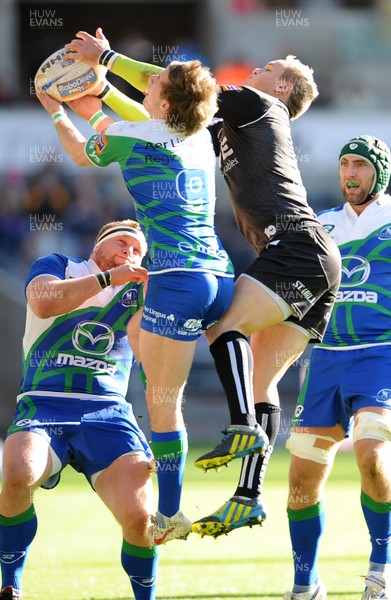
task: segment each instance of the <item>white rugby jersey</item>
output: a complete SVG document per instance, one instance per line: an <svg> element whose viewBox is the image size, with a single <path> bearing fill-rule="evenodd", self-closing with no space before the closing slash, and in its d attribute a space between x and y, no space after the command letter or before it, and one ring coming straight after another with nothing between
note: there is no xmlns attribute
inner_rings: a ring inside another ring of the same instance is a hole
<svg viewBox="0 0 391 600"><path fill-rule="evenodd" d="M360 345L391 344L391 196L382 193L377 200L368 205L359 216L348 203L336 208L321 212L318 216L323 226L338 245L342 256L342 276L341 283L328 327L321 346L332 347L339 349Z"/></svg>

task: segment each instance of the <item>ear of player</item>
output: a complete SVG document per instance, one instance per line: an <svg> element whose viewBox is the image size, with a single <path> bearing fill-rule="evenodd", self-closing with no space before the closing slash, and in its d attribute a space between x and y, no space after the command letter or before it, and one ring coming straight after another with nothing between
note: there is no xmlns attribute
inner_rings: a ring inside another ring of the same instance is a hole
<svg viewBox="0 0 391 600"><path fill-rule="evenodd" d="M35 76L35 84L38 89L43 89L53 98L59 102L65 102L77 99L85 95L93 92L104 79L107 72L107 68L100 65L90 65L82 60L78 59L65 59L64 56L70 53L65 48L61 48L48 57L40 66Z"/></svg>

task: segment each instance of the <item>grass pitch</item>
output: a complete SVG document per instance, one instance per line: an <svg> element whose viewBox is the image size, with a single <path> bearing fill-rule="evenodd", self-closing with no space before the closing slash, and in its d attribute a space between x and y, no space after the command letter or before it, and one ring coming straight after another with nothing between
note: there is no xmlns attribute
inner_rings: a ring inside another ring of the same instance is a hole
<svg viewBox="0 0 391 600"><path fill-rule="evenodd" d="M282 598L285 591L292 588L293 575L286 508L289 453L281 449L273 455L267 475L265 494L269 515L263 527L244 528L216 539L191 534L187 541L174 541L160 548L158 600L219 600L228 599L249 600ZM133 597L128 580L120 565L121 529L81 475L67 468L58 487L51 492L38 490L35 501L39 524L38 534L32 546L24 578L23 592L26 600L42 598L49 600L127 600ZM358 576L366 574L370 549L369 538L361 512L358 472L351 452L339 453L326 493L327 522L321 549L320 572L328 587L329 597L344 600L359 600L363 589L363 579ZM193 521L217 509L234 491L241 461L234 461L229 468L204 474L193 466L193 461L204 449L190 453L186 472L182 508Z"/></svg>

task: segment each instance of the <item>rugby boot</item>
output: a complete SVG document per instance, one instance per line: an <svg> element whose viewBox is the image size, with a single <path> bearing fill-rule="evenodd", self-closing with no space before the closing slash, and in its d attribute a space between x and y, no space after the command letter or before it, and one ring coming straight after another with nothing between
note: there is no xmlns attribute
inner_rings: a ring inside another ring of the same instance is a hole
<svg viewBox="0 0 391 600"><path fill-rule="evenodd" d="M10 585L9 585L0 590L0 600L22 600L22 595L20 591L14 588Z"/></svg>
<svg viewBox="0 0 391 600"><path fill-rule="evenodd" d="M264 454L267 449L269 441L268 436L257 423L255 426L239 425L230 425L227 429L223 431L224 435L223 440L211 451L198 458L195 462L195 466L206 471L210 469L219 469L221 466L226 465L232 460L256 453Z"/></svg>
<svg viewBox="0 0 391 600"><path fill-rule="evenodd" d="M251 499L240 496L233 496L230 500L225 503L216 511L210 515L195 521L192 526L192 531L202 536L207 535L215 538L223 534L227 534L233 530L242 527L257 525L261 525L266 518L266 513L265 508L259 497Z"/></svg>
<svg viewBox="0 0 391 600"><path fill-rule="evenodd" d="M318 579L317 583L311 586L309 591L299 593L291 592L287 592L284 596L284 600L327 600L327 591L326 587L324 583L321 579Z"/></svg>
<svg viewBox="0 0 391 600"><path fill-rule="evenodd" d="M362 596L362 600L391 600L391 578L388 578L382 573L374 571L370 571L368 575L365 578L365 589Z"/></svg>
<svg viewBox="0 0 391 600"><path fill-rule="evenodd" d="M186 539L191 531L192 527L191 521L179 510L175 515L168 517L157 511L156 515L150 517L152 523L148 531L148 537L151 545L161 545L175 539Z"/></svg>

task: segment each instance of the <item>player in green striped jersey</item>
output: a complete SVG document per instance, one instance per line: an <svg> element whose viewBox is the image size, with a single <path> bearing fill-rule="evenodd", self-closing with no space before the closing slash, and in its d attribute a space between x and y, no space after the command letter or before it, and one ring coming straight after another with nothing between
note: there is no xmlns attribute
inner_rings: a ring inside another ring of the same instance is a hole
<svg viewBox="0 0 391 600"><path fill-rule="evenodd" d="M342 279L323 342L314 346L296 409L293 428L286 447L291 451L290 487L288 514L294 565L294 588L285 595L285 600L324 600L327 594L326 587L319 577L318 566L320 543L325 524L324 487L341 441L351 433L355 455L361 478L361 505L371 541L371 552L362 600L391 600L391 320L391 197L385 193L390 179L391 154L387 146L380 140L371 136L357 136L344 144L339 157L339 175L344 204L320 213L319 219L338 245L342 259Z"/></svg>
<svg viewBox="0 0 391 600"><path fill-rule="evenodd" d="M208 70L197 61L175 62L159 73L151 74L143 105L151 117L149 121L136 122L125 121L117 122L101 113L101 100L85 96L71 105L79 115L88 119L98 132L87 141L75 127L60 104L41 91L37 91L37 96L53 119L62 144L73 160L80 166L105 166L113 162L119 163L126 184L134 199L137 217L146 235L149 250L148 257L149 283L141 318L140 351L147 382L146 395L151 421L153 451L158 463L159 507L151 525L150 535L151 543L160 544L176 538L185 539L191 530L191 523L180 511L180 499L187 448L187 435L181 408L181 400L199 336L220 319L230 305L233 294L233 266L214 229L215 197L215 156L211 134L206 128L216 111L218 86Z"/></svg>

